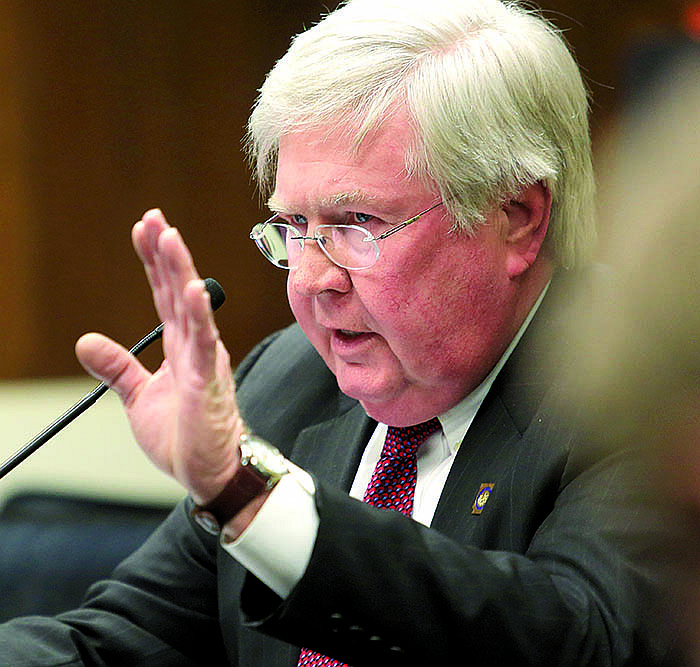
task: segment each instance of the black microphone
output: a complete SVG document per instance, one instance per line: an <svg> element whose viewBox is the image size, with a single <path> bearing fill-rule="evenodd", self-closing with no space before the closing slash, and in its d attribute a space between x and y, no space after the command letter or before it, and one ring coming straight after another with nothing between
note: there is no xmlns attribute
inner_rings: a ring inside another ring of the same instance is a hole
<svg viewBox="0 0 700 667"><path fill-rule="evenodd" d="M3 463L0 467L0 479L10 472L61 430L96 402L109 388L105 383L101 383L96 388L87 394L28 443ZM207 278L204 282L210 297L212 309L216 310L222 305L226 298L224 290L218 282L212 278ZM162 337L164 323L161 323L129 350L131 354L137 355L152 343Z"/></svg>

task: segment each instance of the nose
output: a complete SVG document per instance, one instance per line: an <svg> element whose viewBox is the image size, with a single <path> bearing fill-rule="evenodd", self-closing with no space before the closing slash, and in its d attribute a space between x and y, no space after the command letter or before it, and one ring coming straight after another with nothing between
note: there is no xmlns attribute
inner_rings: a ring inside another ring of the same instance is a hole
<svg viewBox="0 0 700 667"><path fill-rule="evenodd" d="M348 271L332 262L323 252L315 241L307 240L299 259L298 266L289 272L288 288L303 296L313 296L328 291L333 291L343 293L347 292L351 287L351 281Z"/></svg>

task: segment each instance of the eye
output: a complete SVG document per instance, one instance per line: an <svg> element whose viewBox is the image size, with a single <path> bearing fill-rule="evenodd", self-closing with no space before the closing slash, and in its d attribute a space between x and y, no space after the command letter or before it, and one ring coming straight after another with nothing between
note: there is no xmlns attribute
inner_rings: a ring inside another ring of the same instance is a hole
<svg viewBox="0 0 700 667"><path fill-rule="evenodd" d="M308 224L307 219L304 215L298 214L292 214L290 217L290 221L295 227L299 229L302 234L305 234L306 229Z"/></svg>
<svg viewBox="0 0 700 667"><path fill-rule="evenodd" d="M366 224L371 221L374 216L367 214L358 212L354 212L350 215L352 215L354 222L361 224Z"/></svg>
<svg viewBox="0 0 700 667"><path fill-rule="evenodd" d="M359 225L369 233L374 236L378 235L387 229L388 226L386 222L374 215L360 212L353 212L349 214L351 224Z"/></svg>

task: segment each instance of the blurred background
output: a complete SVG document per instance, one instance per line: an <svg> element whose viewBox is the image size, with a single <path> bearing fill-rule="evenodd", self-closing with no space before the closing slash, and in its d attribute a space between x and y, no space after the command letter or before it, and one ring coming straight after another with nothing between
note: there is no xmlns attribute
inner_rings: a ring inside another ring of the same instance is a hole
<svg viewBox="0 0 700 667"><path fill-rule="evenodd" d="M235 363L263 336L291 319L284 296L284 274L271 270L246 236L252 224L264 216L240 147L248 112L265 73L287 48L290 36L316 21L321 13L338 3L318 0L191 0L60 0L0 0L0 185L0 310L2 314L0 379L73 376L82 372L73 355L73 342L86 330L102 331L129 345L154 324L155 316L144 276L130 246L129 229L145 209L158 205L182 231L203 274L217 277L230 297L217 318ZM592 95L592 131L597 145L610 130L623 105L635 101L664 61L700 30L700 10L684 0L543 0L543 10L565 34L583 70Z"/></svg>
<svg viewBox="0 0 700 667"><path fill-rule="evenodd" d="M102 331L129 347L157 323L146 280L130 245L130 227L148 207L160 206L189 243L202 276L216 276L229 295L216 320L235 363L262 337L292 320L285 298L285 272L273 270L247 237L250 227L265 216L240 147L249 109L266 72L288 47L290 37L339 4L328 0L146 0L0 0L0 350L0 456L3 460L96 384L83 373L73 354L74 341L87 330ZM668 65L687 52L697 51L700 38L700 3L688 0L542 0L543 13L563 31L581 67L592 96L591 121L596 157L603 155L632 115L646 112L650 91L675 75ZM116 397L110 395L0 483L0 504L20 493L46 492L167 509L183 491L148 465L132 442ZM143 356L151 368L161 362L158 348ZM0 559L8 556L8 538L0 540ZM609 230L601 227L603 258ZM0 569L0 594L5 583Z"/></svg>

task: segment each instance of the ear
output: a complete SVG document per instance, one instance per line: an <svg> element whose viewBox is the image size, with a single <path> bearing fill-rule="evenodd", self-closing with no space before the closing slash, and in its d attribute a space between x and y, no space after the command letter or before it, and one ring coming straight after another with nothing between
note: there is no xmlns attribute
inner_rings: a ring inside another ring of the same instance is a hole
<svg viewBox="0 0 700 667"><path fill-rule="evenodd" d="M523 274L535 261L541 252L548 227L551 208L551 194L547 185L539 181L524 189L518 196L502 205L501 210L505 213L506 221L505 238L506 260L506 268L509 278L513 279Z"/></svg>

